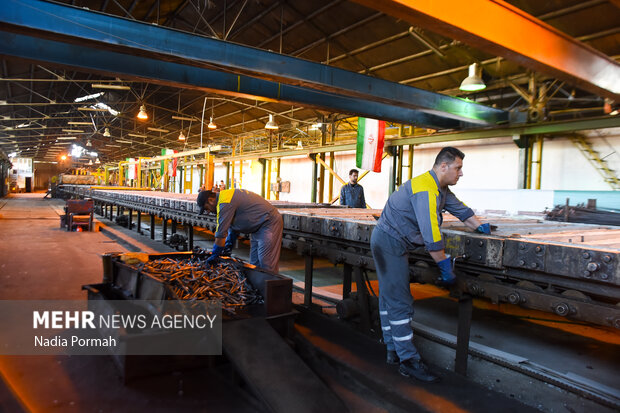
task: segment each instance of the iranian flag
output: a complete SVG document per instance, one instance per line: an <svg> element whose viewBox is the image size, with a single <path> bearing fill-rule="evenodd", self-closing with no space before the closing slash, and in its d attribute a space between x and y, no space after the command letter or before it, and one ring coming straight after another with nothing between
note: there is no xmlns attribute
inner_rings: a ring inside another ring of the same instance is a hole
<svg viewBox="0 0 620 413"><path fill-rule="evenodd" d="M160 162L161 168L161 177L167 172L169 177L176 177L176 170L178 163L178 158L173 158L168 161L168 171L165 171L164 164L165 166L165 162L163 161ZM161 148L161 155L163 156L167 155L171 155L178 152L176 150Z"/></svg>
<svg viewBox="0 0 620 413"><path fill-rule="evenodd" d="M381 163L382 159L384 142L385 122L378 120L359 117L358 122L357 147L356 150L356 166L361 169L370 170L374 172L381 172Z"/></svg>

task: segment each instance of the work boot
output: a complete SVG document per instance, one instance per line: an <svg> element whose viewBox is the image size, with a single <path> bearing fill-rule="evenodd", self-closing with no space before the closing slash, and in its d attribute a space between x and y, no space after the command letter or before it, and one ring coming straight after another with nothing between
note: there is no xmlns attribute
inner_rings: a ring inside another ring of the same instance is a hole
<svg viewBox="0 0 620 413"><path fill-rule="evenodd" d="M399 364L399 358L395 350L387 350L386 363L390 365L395 365Z"/></svg>
<svg viewBox="0 0 620 413"><path fill-rule="evenodd" d="M414 358L401 361L399 368L399 373L406 377L413 377L421 381L431 383L439 381L439 377L430 372L423 362L419 359L412 359Z"/></svg>

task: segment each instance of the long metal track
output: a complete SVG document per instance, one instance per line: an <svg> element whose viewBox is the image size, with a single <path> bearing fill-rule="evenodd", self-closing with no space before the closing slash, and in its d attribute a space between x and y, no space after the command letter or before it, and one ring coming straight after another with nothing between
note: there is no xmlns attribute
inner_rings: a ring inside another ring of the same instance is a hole
<svg viewBox="0 0 620 413"><path fill-rule="evenodd" d="M616 409L620 409L620 391L573 374L565 374L533 362L525 358L491 348L480 344L470 343L469 354L520 373L554 385L567 391L585 398L593 400L603 405ZM415 334L452 348L456 348L456 337L417 322L411 322Z"/></svg>
<svg viewBox="0 0 620 413"><path fill-rule="evenodd" d="M494 302L506 302L528 308L554 313L560 316L620 329L620 250L610 247L592 246L542 240L533 237L489 236L459 230L443 229L447 252L457 258L455 267L461 274L458 285L461 292L489 299ZM273 202L281 211L284 222L283 246L295 250L300 254L324 257L335 263L344 263L373 270L374 264L369 248L370 237L376 221L369 213L353 219L349 211L337 210L330 217L329 208L304 208L292 209L285 203ZM61 190L72 196L93 198L98 204L119 205L130 210L150 214L185 225L204 227L213 231L216 226L215 215L199 215L194 195L189 195L144 191L121 191L94 189L87 186L63 185ZM434 282L438 271L430 258L422 249L411 254L411 276L417 282ZM584 231L589 227L581 224Z"/></svg>

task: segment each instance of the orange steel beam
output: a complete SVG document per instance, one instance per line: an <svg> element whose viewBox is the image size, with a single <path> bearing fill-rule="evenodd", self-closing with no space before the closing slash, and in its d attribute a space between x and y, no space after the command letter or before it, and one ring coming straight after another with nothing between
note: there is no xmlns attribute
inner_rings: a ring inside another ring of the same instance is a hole
<svg viewBox="0 0 620 413"><path fill-rule="evenodd" d="M354 0L355 2L407 21L412 24L461 41L480 49L513 61L527 68L554 76L593 93L616 100L620 100L620 64L598 51L580 42L504 1L498 0Z"/></svg>

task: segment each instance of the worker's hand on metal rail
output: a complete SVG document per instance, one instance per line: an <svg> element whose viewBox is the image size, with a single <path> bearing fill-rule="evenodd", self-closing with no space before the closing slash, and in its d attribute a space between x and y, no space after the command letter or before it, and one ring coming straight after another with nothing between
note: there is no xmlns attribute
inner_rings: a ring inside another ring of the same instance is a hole
<svg viewBox="0 0 620 413"><path fill-rule="evenodd" d="M476 230L478 233L490 235L491 233L491 225L488 223L483 223L485 224L481 224Z"/></svg>
<svg viewBox="0 0 620 413"><path fill-rule="evenodd" d="M454 284L456 280L456 277L453 270L452 265L451 259L449 257L445 259L438 262L437 263L440 269L441 273L440 277L438 280L438 284L445 286L450 286Z"/></svg>
<svg viewBox="0 0 620 413"><path fill-rule="evenodd" d="M213 265L217 263L219 261L219 257L222 255L224 251L224 247L219 246L216 244L214 244L213 247L210 257L205 262L209 265Z"/></svg>

